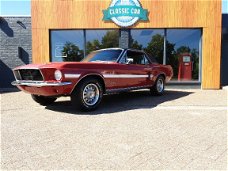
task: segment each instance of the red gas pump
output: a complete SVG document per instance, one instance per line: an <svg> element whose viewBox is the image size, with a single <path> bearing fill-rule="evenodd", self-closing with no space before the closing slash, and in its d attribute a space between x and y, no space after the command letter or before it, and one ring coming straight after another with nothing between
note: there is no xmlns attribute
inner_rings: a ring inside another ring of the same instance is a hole
<svg viewBox="0 0 228 171"><path fill-rule="evenodd" d="M184 80L185 81L193 80L192 79L192 73L193 67L192 58L191 54L187 53L183 53L185 54L180 54L179 59L179 64L178 77L178 81Z"/></svg>

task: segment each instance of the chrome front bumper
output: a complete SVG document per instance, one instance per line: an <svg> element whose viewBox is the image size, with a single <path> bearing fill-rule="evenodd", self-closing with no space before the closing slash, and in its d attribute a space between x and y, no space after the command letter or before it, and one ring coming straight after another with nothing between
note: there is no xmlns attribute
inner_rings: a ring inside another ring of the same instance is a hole
<svg viewBox="0 0 228 171"><path fill-rule="evenodd" d="M52 86L63 86L73 84L70 82L55 82L39 81L26 81L16 80L18 81L13 81L11 84L15 86L26 86L37 87Z"/></svg>

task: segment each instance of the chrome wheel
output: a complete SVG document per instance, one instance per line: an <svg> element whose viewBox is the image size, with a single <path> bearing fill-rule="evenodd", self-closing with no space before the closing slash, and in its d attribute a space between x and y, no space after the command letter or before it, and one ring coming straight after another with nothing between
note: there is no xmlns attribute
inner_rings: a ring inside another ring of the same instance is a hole
<svg viewBox="0 0 228 171"><path fill-rule="evenodd" d="M86 105L91 106L95 105L98 102L100 94L98 86L95 84L91 83L87 85L86 85L83 90L83 100Z"/></svg>
<svg viewBox="0 0 228 171"><path fill-rule="evenodd" d="M158 93L159 91L159 93L163 91L164 87L164 84L163 79L158 79L157 82L156 86L157 90Z"/></svg>
<svg viewBox="0 0 228 171"><path fill-rule="evenodd" d="M98 107L101 102L103 95L103 88L101 83L96 78L92 78L90 77L82 80L76 87L72 93L71 96L72 105L73 105L75 109L85 111L90 111L94 110Z"/></svg>

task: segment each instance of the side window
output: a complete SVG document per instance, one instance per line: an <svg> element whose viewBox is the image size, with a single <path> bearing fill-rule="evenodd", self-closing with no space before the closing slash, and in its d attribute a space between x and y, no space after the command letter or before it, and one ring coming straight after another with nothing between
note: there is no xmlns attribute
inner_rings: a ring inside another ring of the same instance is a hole
<svg viewBox="0 0 228 171"><path fill-rule="evenodd" d="M144 65L145 61L144 60L144 56L143 55L139 53L135 53L135 55L133 57L133 63L136 64L140 65Z"/></svg>
<svg viewBox="0 0 228 171"><path fill-rule="evenodd" d="M127 53L128 58L132 58L133 60L133 64L142 65L147 65L149 62L147 58L146 58L144 53L140 52L130 51Z"/></svg>
<svg viewBox="0 0 228 171"><path fill-rule="evenodd" d="M144 53L140 52L136 52L134 51L128 50L126 54L120 59L120 63L123 64L134 64L141 65L145 65L149 64L149 62L147 58L146 58Z"/></svg>
<svg viewBox="0 0 228 171"><path fill-rule="evenodd" d="M144 54L139 54L138 59L139 57L140 61L138 64L143 65L145 65L145 59Z"/></svg>

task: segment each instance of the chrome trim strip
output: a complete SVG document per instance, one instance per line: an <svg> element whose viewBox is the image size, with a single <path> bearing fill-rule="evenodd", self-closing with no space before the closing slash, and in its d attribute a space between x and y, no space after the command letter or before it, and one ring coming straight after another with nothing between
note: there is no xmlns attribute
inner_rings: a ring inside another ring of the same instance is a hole
<svg viewBox="0 0 228 171"><path fill-rule="evenodd" d="M121 56L117 59L117 63L120 63L121 59L124 57L127 52L127 49L125 50L121 53ZM123 54L122 55L122 53L123 53Z"/></svg>
<svg viewBox="0 0 228 171"><path fill-rule="evenodd" d="M148 86L140 86L132 87L124 88L114 89L110 89L106 90L107 94L112 93L124 91L129 91L134 90L147 88L151 88L151 85L146 85Z"/></svg>
<svg viewBox="0 0 228 171"><path fill-rule="evenodd" d="M20 70L16 70L16 73L17 71L20 77L20 80L22 80L22 76L21 75ZM40 73L41 73L41 72L40 71ZM42 76L43 78L43 75Z"/></svg>
<svg viewBox="0 0 228 171"><path fill-rule="evenodd" d="M19 67L12 70L33 70L31 69L37 70L41 70L37 67L33 67L23 68L23 66L21 67Z"/></svg>
<svg viewBox="0 0 228 171"><path fill-rule="evenodd" d="M67 78L79 78L81 74L64 74L64 77Z"/></svg>
<svg viewBox="0 0 228 171"><path fill-rule="evenodd" d="M103 74L104 78L149 78L149 75L140 75L126 74Z"/></svg>
<svg viewBox="0 0 228 171"><path fill-rule="evenodd" d="M15 72L18 72L20 76L21 79L21 75L19 71L20 70L13 70L13 75L16 80L18 80L16 76Z"/></svg>
<svg viewBox="0 0 228 171"><path fill-rule="evenodd" d="M123 49L121 49L122 51L116 60L117 63L119 63L119 61L122 57L122 54L126 51Z"/></svg>
<svg viewBox="0 0 228 171"><path fill-rule="evenodd" d="M38 69L44 81L45 78L41 70L42 69Z"/></svg>
<svg viewBox="0 0 228 171"><path fill-rule="evenodd" d="M55 82L39 81L22 81L16 80L18 81L13 81L11 84L15 86L29 86L36 87L51 86L63 86L73 84L70 82Z"/></svg>

